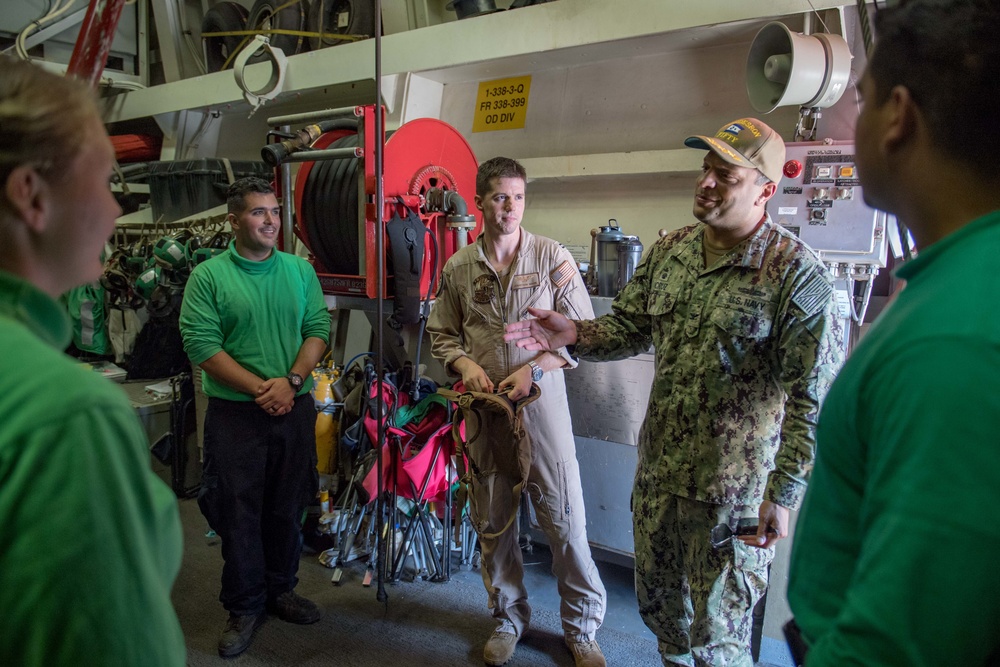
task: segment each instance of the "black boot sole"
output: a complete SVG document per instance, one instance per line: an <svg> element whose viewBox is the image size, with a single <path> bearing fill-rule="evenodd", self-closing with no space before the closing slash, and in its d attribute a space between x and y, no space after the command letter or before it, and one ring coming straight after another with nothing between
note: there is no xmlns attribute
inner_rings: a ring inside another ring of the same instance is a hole
<svg viewBox="0 0 1000 667"><path fill-rule="evenodd" d="M267 613L262 613L257 616L249 635L244 643L238 644L226 649L219 647L218 650L220 657L227 658L235 657L246 651L252 643L255 632L267 619Z"/></svg>

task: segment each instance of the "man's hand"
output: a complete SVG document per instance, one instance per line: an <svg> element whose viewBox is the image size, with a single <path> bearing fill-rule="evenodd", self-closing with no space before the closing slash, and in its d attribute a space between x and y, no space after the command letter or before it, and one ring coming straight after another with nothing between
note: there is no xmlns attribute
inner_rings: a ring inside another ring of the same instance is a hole
<svg viewBox="0 0 1000 667"><path fill-rule="evenodd" d="M762 548L767 548L772 546L779 540L788 536L790 513L789 509L764 499L759 509L759 522L757 535L739 536L739 538L745 545Z"/></svg>
<svg viewBox="0 0 1000 667"><path fill-rule="evenodd" d="M531 376L531 367L525 364L499 383L499 391L503 391L507 386L511 388L508 394L510 400L515 401L526 396L530 393L532 381Z"/></svg>
<svg viewBox="0 0 1000 667"><path fill-rule="evenodd" d="M528 313L537 319L524 320L509 324L505 328L504 341L509 342L516 341L517 346L531 350L553 351L565 346L574 344L577 340L577 331L575 323L556 311L529 308Z"/></svg>
<svg viewBox="0 0 1000 667"><path fill-rule="evenodd" d="M294 402L295 392L286 378L272 378L264 381L257 390L256 403L271 416L281 416L291 411Z"/></svg>
<svg viewBox="0 0 1000 667"><path fill-rule="evenodd" d="M466 390L491 393L494 389L494 385L485 372L482 367L477 364L469 357L463 356L452 362L452 368L461 374L462 378L462 382Z"/></svg>

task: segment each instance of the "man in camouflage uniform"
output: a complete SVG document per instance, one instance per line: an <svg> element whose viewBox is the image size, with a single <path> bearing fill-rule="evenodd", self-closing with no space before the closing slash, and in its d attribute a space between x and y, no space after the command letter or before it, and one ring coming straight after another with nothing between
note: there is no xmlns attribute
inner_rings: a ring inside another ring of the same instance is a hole
<svg viewBox="0 0 1000 667"><path fill-rule="evenodd" d="M441 287L428 321L433 353L451 374L460 375L467 390L486 392L509 389L508 397L514 401L528 395L533 381L542 390L539 398L522 410L523 425L533 447L527 488L536 516L549 542L561 603L561 615L565 641L579 667L604 667L605 660L594 637L604 618L606 592L589 550L583 495L562 369L578 364L564 349L534 353L503 341L505 324L524 317L532 304L554 309L574 319L593 318L592 303L570 253L553 240L529 233L520 226L525 204L526 175L523 166L513 159L498 157L481 164L477 176L475 204L483 212L484 228L476 243L456 252L443 268ZM496 537L480 536L482 574L497 627L485 645L484 660L488 665L502 665L510 659L529 623L531 611L523 581L523 562L515 526ZM513 442L497 442L493 446L515 446ZM521 480L507 480L512 487Z"/></svg>
<svg viewBox="0 0 1000 667"><path fill-rule="evenodd" d="M575 344L574 354L594 361L626 358L654 346L657 363L647 414L639 439L639 458L633 493L637 596L644 621L657 636L664 665L753 665L749 652L752 609L765 591L774 542L788 535L789 511L801 502L814 456L814 429L821 402L843 358L841 329L835 311L832 277L814 253L796 237L771 221L764 208L781 177L785 150L779 135L761 121L747 118L730 123L713 136L689 136L685 145L708 150L696 188L693 214L702 223L682 228L659 240L613 303L613 313L591 321L572 321L556 313L531 309L534 319L508 325L506 339L530 350ZM758 533L713 549L709 533L719 523L735 528L741 518L759 521Z"/></svg>

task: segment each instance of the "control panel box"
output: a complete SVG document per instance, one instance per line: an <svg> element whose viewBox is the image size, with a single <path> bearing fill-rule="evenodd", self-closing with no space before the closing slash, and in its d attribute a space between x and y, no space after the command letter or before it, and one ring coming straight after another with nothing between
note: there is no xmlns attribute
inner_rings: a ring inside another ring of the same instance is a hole
<svg viewBox="0 0 1000 667"><path fill-rule="evenodd" d="M855 159L853 142L841 141L787 143L783 176L775 195L768 201L767 209L773 220L798 236L818 253L824 261L875 265L883 268L886 263L886 234L887 214L870 207L864 202Z"/></svg>

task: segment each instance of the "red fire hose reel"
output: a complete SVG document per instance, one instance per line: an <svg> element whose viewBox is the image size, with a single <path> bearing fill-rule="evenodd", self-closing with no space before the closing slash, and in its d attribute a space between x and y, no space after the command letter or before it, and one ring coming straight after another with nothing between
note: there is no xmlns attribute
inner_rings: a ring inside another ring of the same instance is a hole
<svg viewBox="0 0 1000 667"><path fill-rule="evenodd" d="M308 248L325 294L377 297L375 143L375 106L356 107L357 123L346 121L323 133L308 147L313 151L345 149L361 156L307 161L308 151L294 156L302 163L294 182L295 233ZM481 214L473 205L478 164L469 144L453 127L437 119L423 118L407 122L386 138L383 159L383 230L394 214L404 217L412 210L431 234L423 234L424 249L419 291L426 296L433 280L437 284L443 264L460 246L457 233L447 223L467 215L466 243L472 243L483 227ZM384 235L386 296L392 297L392 275L388 237Z"/></svg>

